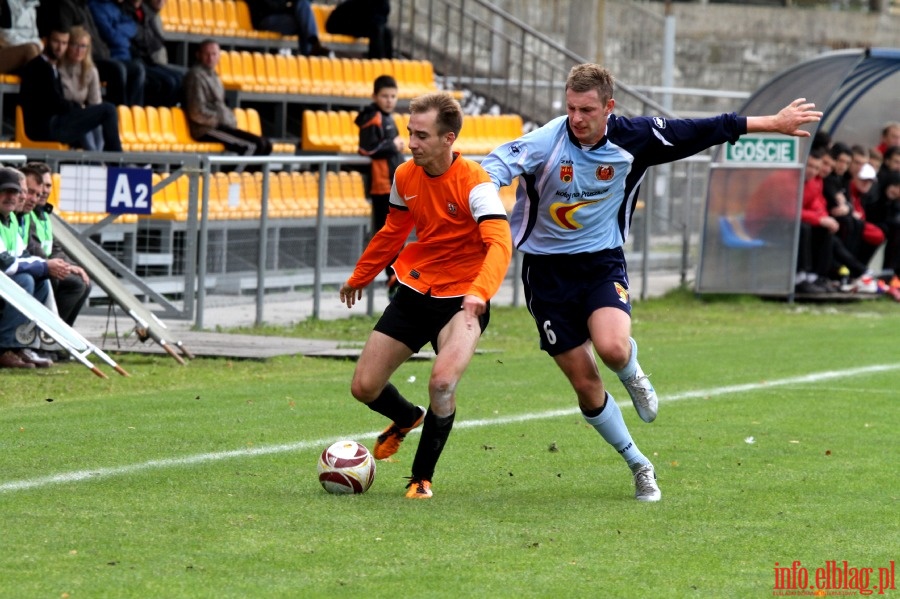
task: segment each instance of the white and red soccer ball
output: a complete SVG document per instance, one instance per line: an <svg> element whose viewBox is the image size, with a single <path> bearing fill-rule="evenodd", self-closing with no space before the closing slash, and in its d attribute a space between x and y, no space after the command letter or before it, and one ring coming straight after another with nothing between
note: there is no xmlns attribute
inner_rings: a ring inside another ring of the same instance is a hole
<svg viewBox="0 0 900 599"><path fill-rule="evenodd" d="M317 468L319 480L324 489L330 493L337 494L356 494L363 493L370 488L374 480L376 471L376 462L365 446L352 440L342 440L334 443L324 450L319 457Z"/></svg>

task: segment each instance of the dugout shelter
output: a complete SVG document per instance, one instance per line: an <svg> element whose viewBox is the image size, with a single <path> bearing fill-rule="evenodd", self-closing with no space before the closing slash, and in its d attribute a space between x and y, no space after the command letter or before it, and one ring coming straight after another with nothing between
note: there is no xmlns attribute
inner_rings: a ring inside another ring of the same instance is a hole
<svg viewBox="0 0 900 599"><path fill-rule="evenodd" d="M742 293L792 297L794 288L805 163L813 138L796 138L775 134L745 135L736 145L726 144L716 149L711 163L704 212L696 286L697 293ZM832 140L871 148L879 143L881 131L885 123L900 120L900 49L873 48L828 52L784 70L753 94L738 112L743 115L774 114L795 98L803 97L815 103L824 115L816 130L828 133Z"/></svg>

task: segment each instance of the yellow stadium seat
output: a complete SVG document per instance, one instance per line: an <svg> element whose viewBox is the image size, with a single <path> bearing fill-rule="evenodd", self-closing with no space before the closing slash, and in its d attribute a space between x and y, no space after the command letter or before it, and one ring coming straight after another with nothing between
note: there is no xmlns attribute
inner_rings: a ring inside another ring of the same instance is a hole
<svg viewBox="0 0 900 599"><path fill-rule="evenodd" d="M322 66L323 59L321 57L311 56L308 59L310 74L310 89L309 93L312 95L324 95L325 86L323 77Z"/></svg>
<svg viewBox="0 0 900 599"><path fill-rule="evenodd" d="M161 133L161 138L169 147L172 151L185 151L181 143L176 134L171 109L164 106L157 109Z"/></svg>
<svg viewBox="0 0 900 599"><path fill-rule="evenodd" d="M264 53L264 66L267 77L267 81L270 88L277 93L285 93L289 90L285 79L286 73L279 70L275 54L269 53Z"/></svg>
<svg viewBox="0 0 900 599"><path fill-rule="evenodd" d="M260 116L257 110L252 108L245 109L247 117L247 130L259 136L263 136L263 133L261 123Z"/></svg>
<svg viewBox="0 0 900 599"><path fill-rule="evenodd" d="M153 106L147 106L144 110L146 114L147 129L150 137L156 144L157 151L169 152L174 150L174 145L164 137L163 131L158 109Z"/></svg>
<svg viewBox="0 0 900 599"><path fill-rule="evenodd" d="M201 3L201 10L202 28L200 32L213 35L221 35L222 31L216 26L215 10L214 5L214 0L203 0Z"/></svg>
<svg viewBox="0 0 900 599"><path fill-rule="evenodd" d="M226 35L241 37L247 37L246 31L241 28L237 18L236 9L236 2L233 0L223 0L224 14L224 19L226 31Z"/></svg>
<svg viewBox="0 0 900 599"><path fill-rule="evenodd" d="M344 95L355 97L365 97L371 95L371 89L372 82L366 82L363 77L362 66L360 59L353 59L344 57L339 59L341 64L342 84L346 90Z"/></svg>
<svg viewBox="0 0 900 599"><path fill-rule="evenodd" d="M236 121L236 128L247 131L248 129L248 123L245 109L241 107L236 107L232 110Z"/></svg>
<svg viewBox="0 0 900 599"><path fill-rule="evenodd" d="M179 2L176 0L171 0L165 3L164 3L159 13L160 19L163 26L164 30L176 32L179 31L183 31L179 12Z"/></svg>
<svg viewBox="0 0 900 599"><path fill-rule="evenodd" d="M50 141L39 141L31 140L27 135L25 129L23 112L21 106L17 104L16 108L15 135L14 141L20 144L21 148L49 149L50 150L68 150L69 146L60 142Z"/></svg>
<svg viewBox="0 0 900 599"><path fill-rule="evenodd" d="M261 37L261 33L253 28L248 3L244 0L234 0L235 22L239 31L239 35L246 37L253 38Z"/></svg>
<svg viewBox="0 0 900 599"><path fill-rule="evenodd" d="M135 132L132 114L130 107L123 105L118 105L117 109L119 125L119 134L121 143L124 151L140 151L141 146Z"/></svg>
<svg viewBox="0 0 900 599"><path fill-rule="evenodd" d="M236 74L232 60L233 54L229 51L221 51L220 58L216 70L226 90L240 90L242 87L242 82ZM237 61L240 65L240 60Z"/></svg>
<svg viewBox="0 0 900 599"><path fill-rule="evenodd" d="M131 108L135 134L142 151L158 151L158 145L156 141L150 133L146 111L144 107L139 105L134 105Z"/></svg>
<svg viewBox="0 0 900 599"><path fill-rule="evenodd" d="M311 78L311 74L309 60L306 56L299 55L291 58L296 62L299 81L299 87L298 92L312 95L314 94L313 89L314 85Z"/></svg>
<svg viewBox="0 0 900 599"><path fill-rule="evenodd" d="M302 93L299 83L299 75L297 61L293 60L286 56L281 54L274 55L275 68L280 75L280 82L285 86L288 93Z"/></svg>

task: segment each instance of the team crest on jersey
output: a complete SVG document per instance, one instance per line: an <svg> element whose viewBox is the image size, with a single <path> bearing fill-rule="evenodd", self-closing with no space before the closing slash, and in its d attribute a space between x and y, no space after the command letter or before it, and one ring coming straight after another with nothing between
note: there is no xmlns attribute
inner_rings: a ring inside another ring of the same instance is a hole
<svg viewBox="0 0 900 599"><path fill-rule="evenodd" d="M612 179L614 175L615 171L613 166L609 165L601 165L596 168L595 174L596 178L601 181L608 181Z"/></svg>
<svg viewBox="0 0 900 599"><path fill-rule="evenodd" d="M666 126L666 121L664 118L660 117L653 117L652 121L653 121L654 126L660 129L664 129Z"/></svg>
<svg viewBox="0 0 900 599"><path fill-rule="evenodd" d="M447 210L450 215L455 217L458 213L458 208L457 204L448 201L447 204Z"/></svg>
<svg viewBox="0 0 900 599"><path fill-rule="evenodd" d="M621 302L627 304L629 300L628 290L623 286L619 282L614 283L616 292L618 295Z"/></svg>
<svg viewBox="0 0 900 599"><path fill-rule="evenodd" d="M569 183L572 181L574 173L573 166L570 164L561 164L560 167L560 180L565 183Z"/></svg>

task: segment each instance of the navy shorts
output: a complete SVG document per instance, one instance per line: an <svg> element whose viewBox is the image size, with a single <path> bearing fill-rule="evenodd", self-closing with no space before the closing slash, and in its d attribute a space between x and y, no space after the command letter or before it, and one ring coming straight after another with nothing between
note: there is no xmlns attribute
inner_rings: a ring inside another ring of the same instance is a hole
<svg viewBox="0 0 900 599"><path fill-rule="evenodd" d="M588 319L595 310L605 307L615 307L631 315L631 309L624 253L621 247L598 252L567 255L538 255L524 254L522 277L527 306L535 321L540 337L540 347L550 355L555 356L581 345L590 338Z"/></svg>
<svg viewBox="0 0 900 599"><path fill-rule="evenodd" d="M423 295L401 284L397 293L385 310L373 329L405 344L414 352L418 352L426 343L430 342L435 352L439 352L437 341L440 332L461 309L463 296L444 298L435 298L429 295ZM478 318L482 334L487 327L490 316L490 302L487 302L486 311Z"/></svg>

